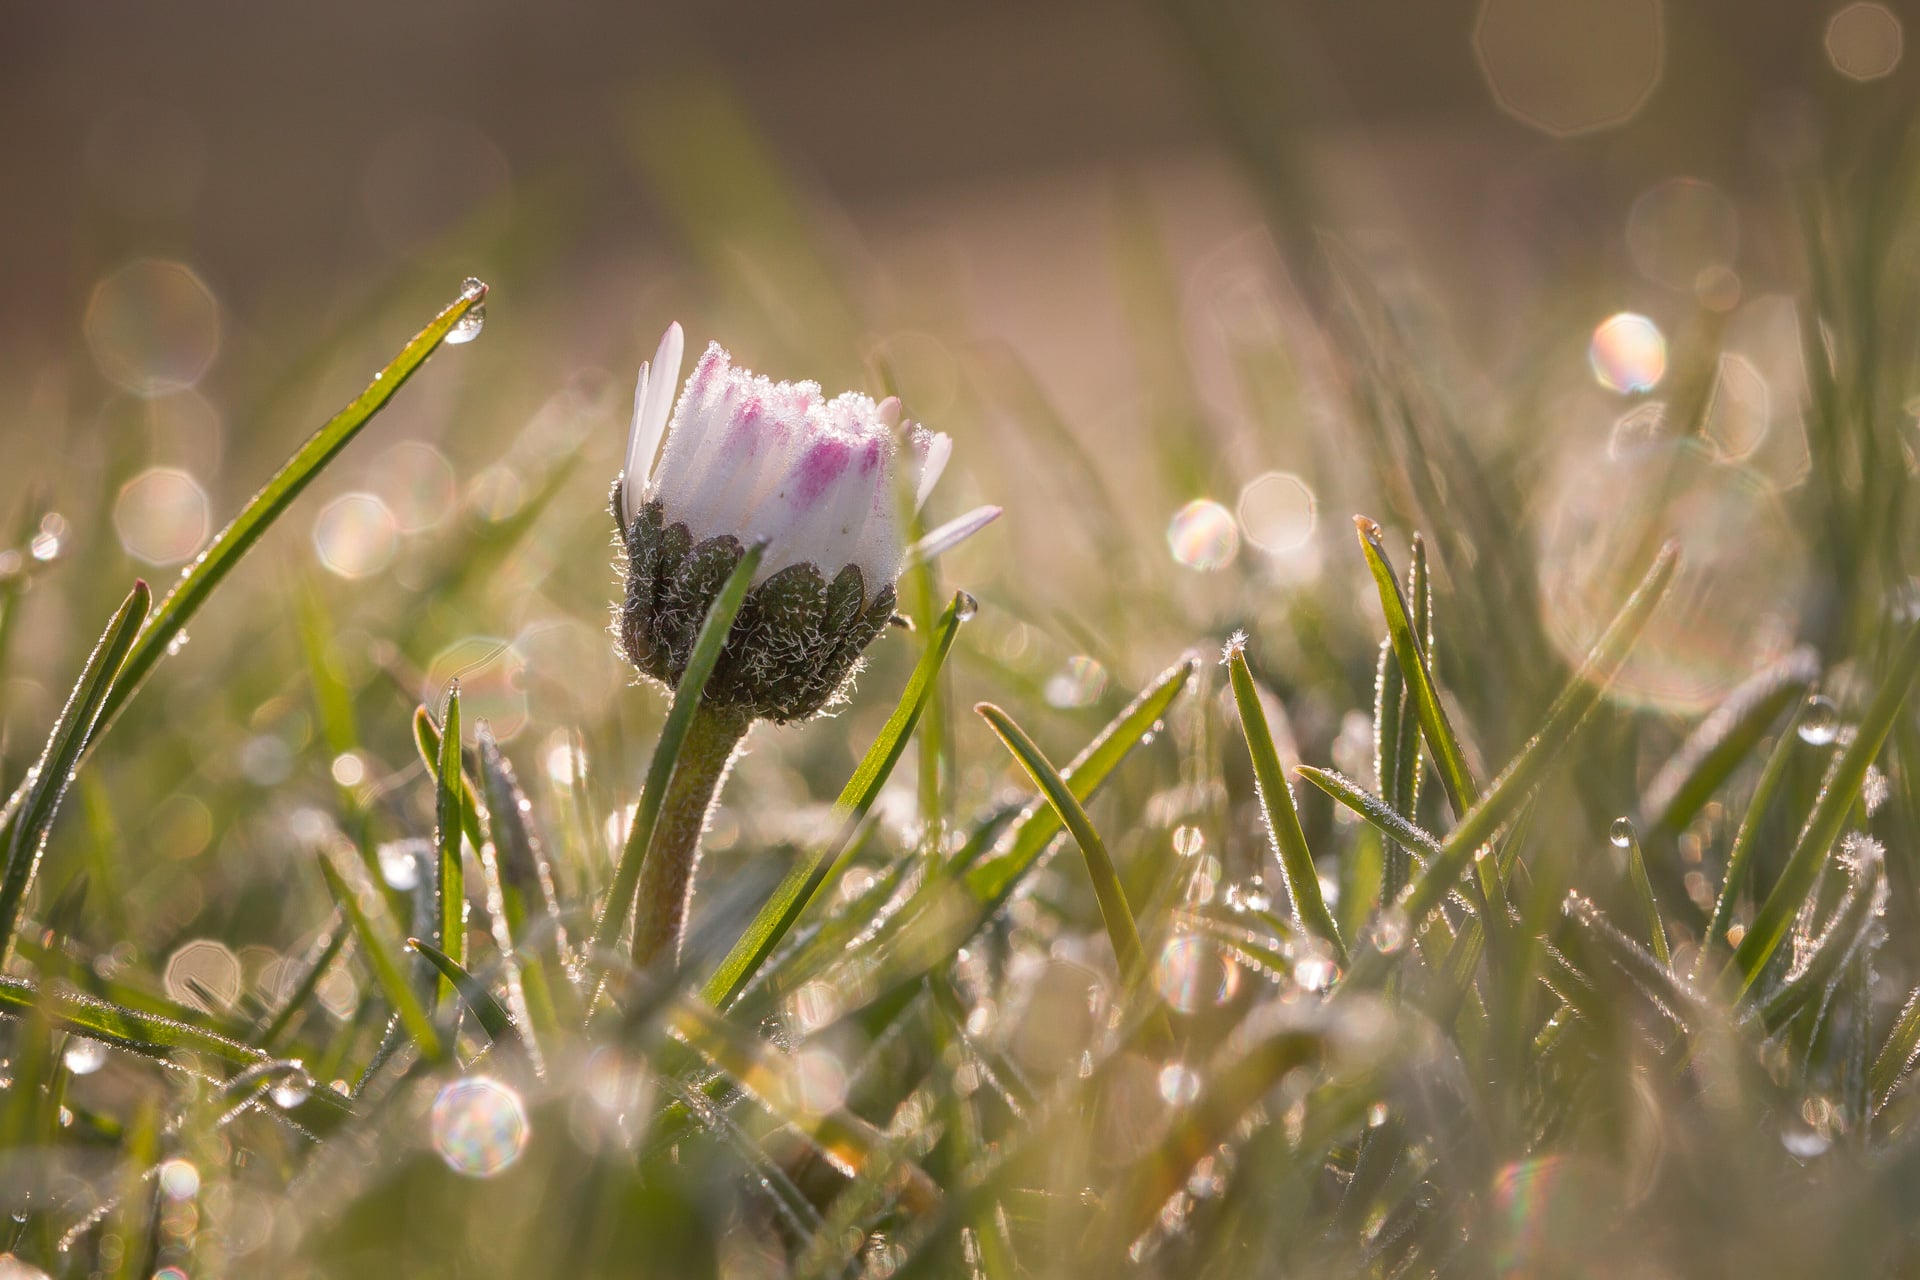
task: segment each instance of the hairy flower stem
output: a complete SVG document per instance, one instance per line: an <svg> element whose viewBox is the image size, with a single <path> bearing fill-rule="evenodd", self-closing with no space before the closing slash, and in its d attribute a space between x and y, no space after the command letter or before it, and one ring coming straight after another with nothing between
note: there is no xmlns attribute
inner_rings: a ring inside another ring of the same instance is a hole
<svg viewBox="0 0 1920 1280"><path fill-rule="evenodd" d="M663 959L670 965L678 964L701 834L737 747L752 720L742 711L702 703L695 710L663 799L661 811L641 870L632 954L635 966L643 968Z"/></svg>

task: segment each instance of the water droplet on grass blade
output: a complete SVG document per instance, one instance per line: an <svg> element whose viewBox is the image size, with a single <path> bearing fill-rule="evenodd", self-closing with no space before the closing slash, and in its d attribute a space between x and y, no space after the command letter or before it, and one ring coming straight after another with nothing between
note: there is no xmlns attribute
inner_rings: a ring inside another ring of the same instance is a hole
<svg viewBox="0 0 1920 1280"><path fill-rule="evenodd" d="M978 603L975 597L967 592L961 591L956 593L955 602L955 615L958 620L965 621L972 619L978 612Z"/></svg>
<svg viewBox="0 0 1920 1280"><path fill-rule="evenodd" d="M1838 734L1838 711L1836 705L1824 695L1814 695L1807 702L1797 727L1798 736L1809 745L1823 746L1833 744Z"/></svg>
<svg viewBox="0 0 1920 1280"><path fill-rule="evenodd" d="M107 1046L99 1041L83 1038L73 1038L68 1041L63 1054L63 1061L67 1070L74 1075L87 1075L99 1070L107 1060Z"/></svg>
<svg viewBox="0 0 1920 1280"><path fill-rule="evenodd" d="M1635 836L1635 829L1631 820L1623 815L1613 820L1609 832L1609 842L1617 848L1625 849L1631 845Z"/></svg>
<svg viewBox="0 0 1920 1280"><path fill-rule="evenodd" d="M470 342L479 336L485 324L486 311L484 302L476 302L455 324L446 335L445 342L451 345L458 345ZM484 296L488 288L484 282L475 277L469 277L463 282L462 298L480 298Z"/></svg>

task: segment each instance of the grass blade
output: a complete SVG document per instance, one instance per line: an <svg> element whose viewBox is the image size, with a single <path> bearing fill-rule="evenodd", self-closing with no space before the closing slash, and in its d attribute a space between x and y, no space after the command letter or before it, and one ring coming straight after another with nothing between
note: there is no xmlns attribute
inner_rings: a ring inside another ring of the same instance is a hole
<svg viewBox="0 0 1920 1280"><path fill-rule="evenodd" d="M416 708L413 724L416 746L423 762L438 786L441 775L442 736L439 726L434 723L430 712L424 705ZM462 786L461 818L466 836L477 848L482 838L479 820L480 805L471 778L466 776L463 769L461 776Z"/></svg>
<svg viewBox="0 0 1920 1280"><path fill-rule="evenodd" d="M1541 728L1444 840L1440 857L1415 882L1406 904L1407 917L1415 929L1454 887L1473 855L1517 810L1547 767L1556 760L1588 713L1595 706L1671 586L1679 565L1679 549L1672 542L1662 548L1645 576L1547 712Z"/></svg>
<svg viewBox="0 0 1920 1280"><path fill-rule="evenodd" d="M420 367L464 316L483 302L488 288L476 282L444 309L378 373L363 392L308 438L230 523L221 530L182 575L143 627L94 731L94 739L107 728L216 588L308 485L338 455Z"/></svg>
<svg viewBox="0 0 1920 1280"><path fill-rule="evenodd" d="M1442 848L1438 839L1351 779L1335 770L1300 765L1296 772L1371 824L1388 839L1417 854L1423 862L1430 862L1441 856Z"/></svg>
<svg viewBox="0 0 1920 1280"><path fill-rule="evenodd" d="M457 967L464 961L466 900L462 846L467 788L461 761L460 690L457 679L448 688L437 769L436 814L436 873L433 891L437 907L437 944ZM453 985L449 982L437 989L436 1000L443 998Z"/></svg>
<svg viewBox="0 0 1920 1280"><path fill-rule="evenodd" d="M1434 685L1422 635L1416 633L1413 619L1399 580L1385 554L1380 525L1364 516L1354 517L1361 546L1379 594L1392 646L1410 699L1455 814L1464 816L1479 797L1479 791Z"/></svg>
<svg viewBox="0 0 1920 1280"><path fill-rule="evenodd" d="M1117 958L1123 987L1135 993L1147 978L1147 961L1135 920L1107 847L1069 786L1036 745L1000 708L983 702L975 708L1004 743L1058 815L1082 851L1104 923Z"/></svg>
<svg viewBox="0 0 1920 1280"><path fill-rule="evenodd" d="M1760 907L1735 952L1732 969L1741 995L1750 990L1788 931L1843 826L1868 769L1881 748L1920 673L1920 625L1909 630L1885 682L1880 687L1836 765L1771 892Z"/></svg>
<svg viewBox="0 0 1920 1280"><path fill-rule="evenodd" d="M1167 669L1122 711L1061 772L1077 802L1085 803L1115 768L1154 727L1197 671L1198 661L1189 658ZM966 869L966 886L975 897L992 907L1002 902L1040 854L1063 827L1054 807L1039 802L1016 822L1002 842L1002 851Z"/></svg>
<svg viewBox="0 0 1920 1280"><path fill-rule="evenodd" d="M1226 655L1233 694L1256 779L1259 797L1297 918L1306 929L1329 944L1342 968L1348 963L1347 949L1325 904L1312 859L1285 774L1277 754L1269 726L1244 655L1245 635L1237 633L1227 646Z"/></svg>
<svg viewBox="0 0 1920 1280"><path fill-rule="evenodd" d="M661 812L665 792L706 683L716 665L766 548L762 543L747 548L710 607L680 681L644 781L642 793L592 941L593 952L612 948L633 914L642 866Z"/></svg>
<svg viewBox="0 0 1920 1280"><path fill-rule="evenodd" d="M793 866L705 984L702 995L717 1008L725 1008L749 982L825 883L854 832L876 799L909 740L951 648L971 599L958 593L940 617L896 707L835 802L838 836Z"/></svg>
<svg viewBox="0 0 1920 1280"><path fill-rule="evenodd" d="M363 909L354 891L326 854L321 853L318 862L329 889L352 929L382 991L398 1016L401 1025L414 1040L428 1061L444 1061L446 1051L440 1037L404 973L399 959Z"/></svg>
<svg viewBox="0 0 1920 1280"><path fill-rule="evenodd" d="M0 873L0 961L10 953L19 922L54 820L88 742L103 713L152 598L146 582L138 581L111 619L86 662L68 700L55 723L37 764L30 772L6 826L4 871Z"/></svg>
<svg viewBox="0 0 1920 1280"><path fill-rule="evenodd" d="M1706 717L1647 785L1641 805L1641 814L1655 828L1678 833L1752 751L1781 711L1804 697L1818 673L1817 654L1803 646L1743 682Z"/></svg>
<svg viewBox="0 0 1920 1280"><path fill-rule="evenodd" d="M1763 766L1730 850L1721 890L1704 937L1710 945L1725 940L1734 905L1743 886L1759 834L1772 799L1779 788L1799 742L1798 722L1805 709L1802 703L1802 710L1789 717Z"/></svg>
<svg viewBox="0 0 1920 1280"><path fill-rule="evenodd" d="M514 1029L513 1021L505 1009L484 984L474 977L462 966L433 945L417 938L411 938L406 941L408 947L428 960L453 986L487 1033L490 1040L497 1041Z"/></svg>
<svg viewBox="0 0 1920 1280"><path fill-rule="evenodd" d="M1642 845L1637 833L1628 822L1625 826L1630 880L1647 925L1652 952L1662 965L1670 965L1672 959L1667 936L1651 881L1647 871Z"/></svg>

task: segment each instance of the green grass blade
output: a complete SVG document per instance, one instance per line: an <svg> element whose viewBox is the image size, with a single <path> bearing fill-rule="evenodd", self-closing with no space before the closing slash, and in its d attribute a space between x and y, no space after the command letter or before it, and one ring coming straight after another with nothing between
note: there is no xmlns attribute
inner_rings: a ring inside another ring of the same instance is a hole
<svg viewBox="0 0 1920 1280"><path fill-rule="evenodd" d="M1652 828L1679 833L1752 751L1782 710L1802 700L1818 673L1818 659L1813 649L1801 647L1743 682L1705 718L1646 786L1640 812Z"/></svg>
<svg viewBox="0 0 1920 1280"><path fill-rule="evenodd" d="M1076 801L1084 804L1118 765L1159 721L1198 669L1197 661L1189 658L1167 669L1102 730L1062 772ZM1003 850L966 869L966 886L975 897L991 906L1002 902L1044 849L1063 828L1058 813L1051 805L1040 804L1018 819L1002 842Z"/></svg>
<svg viewBox="0 0 1920 1280"><path fill-rule="evenodd" d="M1672 958L1666 931L1647 869L1643 849L1638 834L1628 823L1626 831L1629 876L1639 905L1644 916L1653 955L1664 965L1670 965Z"/></svg>
<svg viewBox="0 0 1920 1280"><path fill-rule="evenodd" d="M1069 786L1028 735L999 708L983 702L975 707L1043 794L1080 847L1111 944L1117 957L1123 988L1136 993L1147 977L1147 960L1135 920L1115 866L1104 843Z"/></svg>
<svg viewBox="0 0 1920 1280"><path fill-rule="evenodd" d="M1382 799L1336 770L1300 765L1295 772L1361 817L1390 840L1415 853L1425 862L1431 862L1441 856L1442 848L1437 838L1392 808Z"/></svg>
<svg viewBox="0 0 1920 1280"><path fill-rule="evenodd" d="M1244 636L1237 635L1226 647L1232 690L1257 783L1260 801L1293 905L1295 915L1302 925L1329 945L1343 968L1348 962L1347 949L1326 906L1291 791L1274 745L1272 734L1244 655Z"/></svg>
<svg viewBox="0 0 1920 1280"><path fill-rule="evenodd" d="M1450 801L1457 815L1465 815L1479 797L1479 791L1434 685L1423 638L1417 631L1399 580L1385 554L1380 525L1362 515L1354 518L1362 550L1377 588L1393 649L1404 683Z"/></svg>
<svg viewBox="0 0 1920 1280"><path fill-rule="evenodd" d="M1597 641L1580 667L1549 709L1541 728L1443 841L1441 855L1416 881L1406 904L1407 917L1415 929L1449 893L1476 852L1517 811L1544 771L1556 760L1603 693L1670 588L1679 564L1678 547L1671 543L1661 549L1646 575Z"/></svg>
<svg viewBox="0 0 1920 1280"><path fill-rule="evenodd" d="M485 300L486 286L475 284L446 307L381 370L363 392L307 439L182 575L143 627L93 735L103 733L211 594L307 486L342 451L418 369L466 314Z"/></svg>
<svg viewBox="0 0 1920 1280"><path fill-rule="evenodd" d="M1798 735L1798 721L1804 710L1804 702L1801 710L1787 720L1764 765L1738 829L1728 858L1722 887L1704 937L1711 946L1726 939L1734 905L1744 885L1759 835L1773 797L1780 787L1797 747L1801 745Z"/></svg>
<svg viewBox="0 0 1920 1280"><path fill-rule="evenodd" d="M449 687L442 724L436 788L436 871L433 891L437 909L437 936L434 940L456 966L465 959L465 917L466 897L462 848L466 786L461 758L460 691L457 679ZM442 985L436 998L444 998L453 984Z"/></svg>
<svg viewBox="0 0 1920 1280"><path fill-rule="evenodd" d="M493 922L496 942L507 962L511 995L516 972L529 1031L540 1036L558 1035L563 1022L558 1002L574 994L565 973L566 938L551 865L544 847L529 824L530 807L510 764L484 720L478 726L477 743L481 777L486 798L487 840L479 844L483 872L487 877L489 902L498 901Z"/></svg>
<svg viewBox="0 0 1920 1280"><path fill-rule="evenodd" d="M6 834L4 872L0 872L0 961L10 953L14 937L54 820L88 742L97 726L152 599L146 582L138 581L115 613L88 658L32 772L4 828Z"/></svg>
<svg viewBox="0 0 1920 1280"><path fill-rule="evenodd" d="M363 909L354 891L326 854L322 853L317 860L329 890L346 917L382 991L398 1016L401 1025L414 1040L428 1061L439 1062L445 1059L445 1047L407 978L398 957Z"/></svg>
<svg viewBox="0 0 1920 1280"><path fill-rule="evenodd" d="M319 953L301 975L294 988L254 1040L263 1047L273 1044L317 990L321 981L344 947L349 934L344 916L336 912L327 926L327 940Z"/></svg>
<svg viewBox="0 0 1920 1280"><path fill-rule="evenodd" d="M490 1040L497 1041L513 1030L514 1024L506 1009L485 986L462 966L433 945L420 939L411 938L406 941L409 948L425 957L453 986L486 1032Z"/></svg>
<svg viewBox="0 0 1920 1280"><path fill-rule="evenodd" d="M1736 949L1732 970L1742 995L1750 990L1786 935L1807 894L1814 888L1820 869L1846 821L1867 770L1878 753L1920 674L1920 625L1910 629L1886 679L1873 698L1820 795L1780 875Z"/></svg>
<svg viewBox="0 0 1920 1280"><path fill-rule="evenodd" d="M822 887L901 756L932 693L970 601L963 593L957 594L939 618L894 710L841 792L835 806L837 838L795 863L704 985L703 996L716 1007L725 1008L750 981Z"/></svg>
<svg viewBox="0 0 1920 1280"><path fill-rule="evenodd" d="M1381 642L1376 674L1375 705L1375 771L1381 787L1381 797L1392 812L1409 818L1416 814L1425 755L1415 713L1389 636ZM1427 641L1427 652L1431 652L1431 585L1423 539L1414 534L1408 584L1413 626ZM1380 902L1391 903L1410 879L1406 849L1390 838L1383 845Z"/></svg>
<svg viewBox="0 0 1920 1280"><path fill-rule="evenodd" d="M438 786L441 775L442 736L439 726L434 723L431 713L425 706L416 707L413 724L416 746L429 773ZM475 787L463 769L461 774L462 788L461 818L466 836L477 848L482 838L479 817L480 808Z"/></svg>
<svg viewBox="0 0 1920 1280"><path fill-rule="evenodd" d="M633 914L641 870L659 816L667 787L706 683L716 664L766 548L763 543L748 548L718 593L702 624L650 762L632 824L592 940L593 951L612 949Z"/></svg>

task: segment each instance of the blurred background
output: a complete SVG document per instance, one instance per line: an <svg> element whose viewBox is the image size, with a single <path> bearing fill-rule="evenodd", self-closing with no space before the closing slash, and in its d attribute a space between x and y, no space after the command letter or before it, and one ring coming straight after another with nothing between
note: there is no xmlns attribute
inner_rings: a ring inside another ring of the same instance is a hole
<svg viewBox="0 0 1920 1280"><path fill-rule="evenodd" d="M86 641L135 573L163 582L471 274L492 285L484 332L439 354L246 563L118 735L85 841L158 897L113 935L159 957L226 899L175 867L212 861L269 898L288 846L332 839L339 792L391 810L389 835L431 829L406 724L455 674L523 769L560 794L596 778L570 829L583 867L602 867L663 699L631 691L603 630L616 587L604 501L621 456L635 369L670 319L764 373L904 394L910 411L958 442L936 519L991 500L1007 514L943 565L984 603L955 671L960 706L992 693L1052 708L1035 733L1068 751L1156 670L1246 624L1300 753L1366 772L1375 617L1347 520L1358 509L1432 538L1446 612L1440 650L1472 653L1453 683L1495 762L1520 741L1561 671L1613 609L1653 522L1692 541L1687 609L1642 648L1620 697L1680 724L1801 639L1843 655L1856 547L1788 514L1809 474L1807 350L1822 339L1803 311L1824 180L1896 145L1914 102L1905 5L1559 0L1304 3L1012 4L373 4L7 7L0 44L0 514L18 512L0 567L21 601L0 693L0 762L15 773L43 734ZM714 853L803 838L778 826L831 794L889 706L903 660L884 645L840 732L758 731L742 791L791 801L720 815ZM1903 354L1866 410L1891 441L1875 459L1911 462ZM229 924L268 939L311 926L316 905L244 911ZM990 745L948 761L950 787L979 796L1003 776ZM231 930L200 987L237 991L274 953L236 960ZM309 693L311 671L337 678L353 714L329 720ZM1910 281L1905 242L1882 236L1871 269Z"/></svg>

